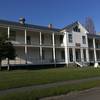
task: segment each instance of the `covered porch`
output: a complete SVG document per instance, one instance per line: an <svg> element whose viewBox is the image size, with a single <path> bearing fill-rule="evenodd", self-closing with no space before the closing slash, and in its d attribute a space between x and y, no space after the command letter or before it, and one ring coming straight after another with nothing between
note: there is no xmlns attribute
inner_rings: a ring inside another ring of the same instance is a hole
<svg viewBox="0 0 100 100"><path fill-rule="evenodd" d="M69 61L69 63L78 62L88 62L88 49L86 48L69 48L68 50L69 54L68 52L69 56L68 58L70 59L68 59Z"/></svg>

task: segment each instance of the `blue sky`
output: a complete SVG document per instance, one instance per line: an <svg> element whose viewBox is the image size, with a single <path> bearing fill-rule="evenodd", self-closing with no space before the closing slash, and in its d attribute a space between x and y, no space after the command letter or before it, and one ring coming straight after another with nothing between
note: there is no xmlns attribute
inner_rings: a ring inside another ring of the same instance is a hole
<svg viewBox="0 0 100 100"><path fill-rule="evenodd" d="M95 24L96 31L99 32L100 32L100 0L0 0L0 19L12 20L13 21L18 21L18 19L20 16L24 16L26 18L26 22L29 23L33 24L46 26L50 23L52 23L54 27L58 28L62 28L67 25L77 20L78 20L82 23L84 23L85 19L87 16L91 16Z"/></svg>

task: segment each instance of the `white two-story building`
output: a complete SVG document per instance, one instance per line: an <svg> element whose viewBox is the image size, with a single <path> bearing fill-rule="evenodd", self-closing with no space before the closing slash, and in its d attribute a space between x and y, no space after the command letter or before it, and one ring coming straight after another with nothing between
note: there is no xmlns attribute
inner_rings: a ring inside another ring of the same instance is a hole
<svg viewBox="0 0 100 100"><path fill-rule="evenodd" d="M100 52L99 54L100 48L100 36L94 35L89 34L85 28L77 21L76 22L69 25L62 29L57 29L53 28L51 24L47 27L34 25L28 24L25 23L25 19L24 18L20 18L19 22L15 22L3 20L0 20L0 33L2 33L4 32L8 34L8 37L13 44L15 48L16 52L16 57L14 60L10 60L10 64L15 65L23 65L27 64L34 65L42 65L55 64L53 65L60 64L77 64L81 66L84 66L91 63L98 65L98 64L100 60ZM2 65L7 65L7 59L6 59L2 61Z"/></svg>

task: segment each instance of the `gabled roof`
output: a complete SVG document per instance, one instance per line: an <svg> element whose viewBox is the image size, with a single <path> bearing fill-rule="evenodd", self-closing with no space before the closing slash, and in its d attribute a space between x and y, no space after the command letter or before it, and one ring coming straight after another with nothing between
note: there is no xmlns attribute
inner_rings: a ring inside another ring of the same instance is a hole
<svg viewBox="0 0 100 100"><path fill-rule="evenodd" d="M68 25L61 30L68 29L69 29L73 27L74 26L79 24L79 21L75 21L74 23Z"/></svg>
<svg viewBox="0 0 100 100"><path fill-rule="evenodd" d="M73 28L77 26L81 26L82 29L83 27L84 31L86 31L87 34L88 32L84 26L78 21L76 21L73 23L68 25L62 29L62 30L66 29L68 32L72 30Z"/></svg>
<svg viewBox="0 0 100 100"><path fill-rule="evenodd" d="M32 29L36 28L35 29L47 30L52 31L56 31L57 32L61 30L56 28L51 28L51 29L45 26L34 25L30 24L21 24L18 22L5 20L0 20L0 25L3 25L16 27L29 28L34 28Z"/></svg>

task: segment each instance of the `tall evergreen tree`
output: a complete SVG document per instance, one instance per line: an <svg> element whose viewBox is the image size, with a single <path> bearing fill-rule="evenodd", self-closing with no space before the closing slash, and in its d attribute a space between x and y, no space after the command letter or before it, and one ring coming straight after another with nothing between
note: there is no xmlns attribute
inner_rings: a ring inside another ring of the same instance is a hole
<svg viewBox="0 0 100 100"><path fill-rule="evenodd" d="M15 57L15 50L12 43L8 41L10 40L7 38L7 34L5 33L0 33L0 71L1 69L2 60L7 58L8 60L8 71L9 69L9 61L10 59L14 59Z"/></svg>

